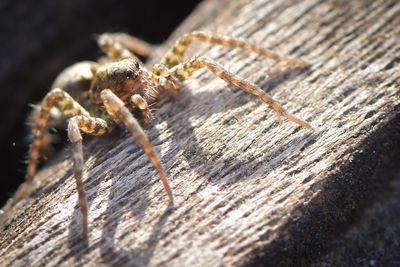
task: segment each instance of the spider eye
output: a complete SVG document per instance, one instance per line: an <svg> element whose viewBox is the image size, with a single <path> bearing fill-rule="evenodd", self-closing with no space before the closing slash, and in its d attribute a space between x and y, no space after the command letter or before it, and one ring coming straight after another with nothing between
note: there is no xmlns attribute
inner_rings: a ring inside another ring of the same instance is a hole
<svg viewBox="0 0 400 267"><path fill-rule="evenodd" d="M139 69L140 67L140 66L139 62L135 61L134 63L136 68Z"/></svg>
<svg viewBox="0 0 400 267"><path fill-rule="evenodd" d="M113 73L113 75L119 77L117 76L121 76L122 72L119 70L115 70Z"/></svg>
<svg viewBox="0 0 400 267"><path fill-rule="evenodd" d="M127 70L125 73L126 77L128 77L134 79L136 77L135 73L131 70Z"/></svg>

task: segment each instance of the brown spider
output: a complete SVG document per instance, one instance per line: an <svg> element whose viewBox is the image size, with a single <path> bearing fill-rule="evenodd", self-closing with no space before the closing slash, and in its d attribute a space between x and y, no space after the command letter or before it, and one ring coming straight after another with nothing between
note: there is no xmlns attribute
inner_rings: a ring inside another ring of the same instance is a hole
<svg viewBox="0 0 400 267"><path fill-rule="evenodd" d="M149 54L149 46L131 36L119 34L103 34L98 39L98 44L107 56L107 60L100 62L81 62L71 66L62 72L55 81L51 90L44 98L41 103L40 108L33 117L34 124L33 141L27 173L27 180L18 190L15 197L18 202L27 194L36 172L39 156L49 141L47 137L47 127L62 115L68 120L68 136L71 143L73 167L73 171L77 186L84 233L88 233L88 213L85 193L82 181L83 165L82 132L92 135L99 136L109 133L115 123L125 126L133 137L142 147L160 177L169 199L173 204L173 195L164 171L137 119L131 113L148 125L153 120L148 106L158 101L157 96L170 91L174 96L179 90L182 82L189 78L195 71L205 68L228 83L256 96L269 105L277 112L292 121L306 128L310 128L309 124L288 113L266 93L254 84L237 76L210 59L198 57L186 61L182 58L188 46L195 40L234 48L241 48L249 50L276 61L283 61L290 65L294 65L301 68L307 67L306 63L300 60L280 56L272 52L260 48L245 41L223 36L215 36L206 32L196 31L182 36L161 60L161 64L153 65L151 72L147 70L143 64L132 52L144 55ZM79 102L90 109L85 109Z"/></svg>

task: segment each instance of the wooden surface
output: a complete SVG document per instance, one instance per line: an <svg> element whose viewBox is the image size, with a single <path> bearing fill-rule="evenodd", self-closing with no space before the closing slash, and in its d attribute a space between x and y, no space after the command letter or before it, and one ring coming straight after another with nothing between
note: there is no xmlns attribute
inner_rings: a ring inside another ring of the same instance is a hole
<svg viewBox="0 0 400 267"><path fill-rule="evenodd" d="M400 131L400 76L399 72L400 44L400 4L396 1L277 1L205 1L177 32L198 28L249 39L265 48L304 59L312 65L309 71L284 71L285 66L261 59L245 51L199 46L192 52L213 58L231 70L259 85L284 105L287 110L311 123L315 130L303 129L278 116L258 99L225 84L206 71L199 72L185 87L177 98L158 107L156 123L147 133L169 175L176 199L176 208L169 207L161 183L139 146L122 129L102 138L85 138L86 173L85 184L89 201L90 234L87 240L81 237L80 215L68 150L50 162L36 177L32 196L16 206L7 203L1 216L0 257L3 266L79 265L152 266L299 265L322 262L328 266L335 262L327 251L327 245L342 235L363 216L362 211L375 201L376 184L386 184L391 179L378 173L387 166L385 156L390 154L389 161L398 158ZM390 196L398 200L398 193Z"/></svg>

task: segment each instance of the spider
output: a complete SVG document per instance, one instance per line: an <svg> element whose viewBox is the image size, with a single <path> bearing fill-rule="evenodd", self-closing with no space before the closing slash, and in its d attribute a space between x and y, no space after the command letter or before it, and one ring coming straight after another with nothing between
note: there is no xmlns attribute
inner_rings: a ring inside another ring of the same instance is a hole
<svg viewBox="0 0 400 267"><path fill-rule="evenodd" d="M86 197L82 181L84 160L83 159L82 132L94 136L101 136L110 132L116 124L124 126L135 140L139 143L159 176L171 203L173 203L173 194L165 173L151 145L142 129L141 124L150 124L153 119L149 106L159 101L162 95L166 93L177 94L183 82L192 76L195 71L202 69L207 69L216 76L236 87L259 98L278 113L305 128L311 128L308 123L286 112L282 106L257 86L248 81L237 76L210 59L202 57L195 57L189 60L184 60L184 54L190 44L194 41L204 42L213 45L220 45L233 48L242 48L256 53L263 57L278 61L301 68L309 66L303 61L287 57L280 56L273 52L258 47L246 41L226 36L218 36L202 31L196 31L183 35L163 57L160 64L155 64L150 72L134 54L146 55L150 53L149 46L137 39L125 34L114 34L106 33L99 36L98 45L105 54L106 58L97 62L79 62L65 69L56 79L51 90L41 101L40 107L32 118L34 126L32 143L27 171L27 178L25 182L18 190L15 197L16 201L20 201L27 194L36 172L39 157L49 142L47 128L49 124L56 124L60 117L67 119L68 124L67 131L71 145L73 168L73 173L76 183L82 219L83 234L88 234L88 213Z"/></svg>

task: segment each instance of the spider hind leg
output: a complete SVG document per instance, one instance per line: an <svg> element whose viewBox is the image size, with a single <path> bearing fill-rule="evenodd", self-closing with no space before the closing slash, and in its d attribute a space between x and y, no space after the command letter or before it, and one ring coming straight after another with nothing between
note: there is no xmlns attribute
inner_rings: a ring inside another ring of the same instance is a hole
<svg viewBox="0 0 400 267"><path fill-rule="evenodd" d="M30 157L28 166L27 181L17 190L15 199L18 202L26 195L29 190L34 177L36 173L37 166L41 149L49 119L50 111L54 107L59 109L64 116L69 119L68 135L72 145L72 155L74 175L77 185L79 200L83 218L83 229L87 233L87 212L86 201L82 181L83 160L82 137L79 130L92 135L102 135L108 133L111 129L110 125L102 119L91 117L88 111L86 110L66 92L58 88L50 91L44 98L41 104L36 126L33 133L33 144L30 151Z"/></svg>
<svg viewBox="0 0 400 267"><path fill-rule="evenodd" d="M89 134L98 136L103 135L111 131L111 126L104 120L100 118L91 117L82 115L78 115L69 119L68 126L68 136L71 143L71 147L73 166L73 171L78 193L78 198L82 216L82 224L84 233L87 234L88 232L88 212L86 196L82 180L83 174L83 167L84 163L81 131Z"/></svg>
<svg viewBox="0 0 400 267"><path fill-rule="evenodd" d="M57 107L66 117L70 117L81 114L85 115L89 115L89 112L87 111L66 92L58 88L57 88L50 91L43 99L41 104L38 118L36 122L36 126L33 131L33 139L32 146L30 150L30 156L28 165L27 178L25 182L18 190L16 194L16 201L21 200L26 194L29 190L31 184L36 173L41 148L43 147L43 142L45 142L45 134L50 114L50 110L54 107Z"/></svg>

